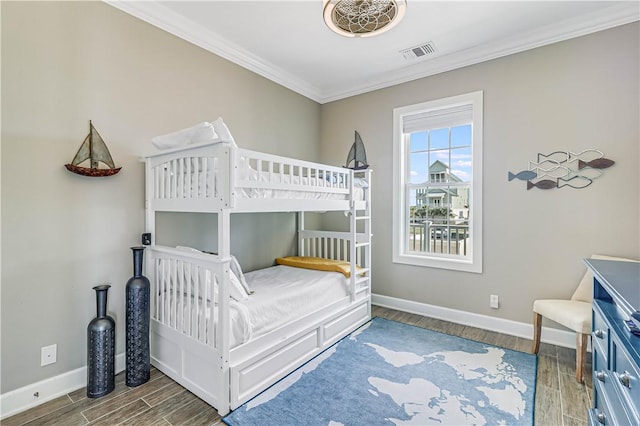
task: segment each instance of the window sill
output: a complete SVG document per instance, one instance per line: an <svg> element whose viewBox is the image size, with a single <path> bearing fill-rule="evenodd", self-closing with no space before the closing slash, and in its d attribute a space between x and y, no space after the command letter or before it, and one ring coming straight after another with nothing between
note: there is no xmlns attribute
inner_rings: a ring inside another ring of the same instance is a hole
<svg viewBox="0 0 640 426"><path fill-rule="evenodd" d="M429 257L422 255L417 255L404 254L400 255L394 255L393 259L393 263L405 264L409 265L459 271L463 272L482 273L482 264L478 261L475 262L467 259L459 259L435 257Z"/></svg>

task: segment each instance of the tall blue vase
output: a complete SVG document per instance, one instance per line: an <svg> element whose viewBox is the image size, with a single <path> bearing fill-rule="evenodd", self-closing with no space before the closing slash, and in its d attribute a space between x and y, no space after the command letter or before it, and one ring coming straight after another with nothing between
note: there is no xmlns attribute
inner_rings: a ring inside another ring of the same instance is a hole
<svg viewBox="0 0 640 426"><path fill-rule="evenodd" d="M133 264L134 274L128 281L126 285L126 365L125 384L130 387L135 387L146 383L150 377L150 360L149 337L150 311L150 282L142 273L143 255L145 247L131 247L133 254Z"/></svg>
<svg viewBox="0 0 640 426"><path fill-rule="evenodd" d="M93 287L96 293L97 316L89 323L87 330L87 385L86 390L88 398L97 398L106 395L115 389L115 322L112 317L107 315L107 296L110 285L105 284Z"/></svg>

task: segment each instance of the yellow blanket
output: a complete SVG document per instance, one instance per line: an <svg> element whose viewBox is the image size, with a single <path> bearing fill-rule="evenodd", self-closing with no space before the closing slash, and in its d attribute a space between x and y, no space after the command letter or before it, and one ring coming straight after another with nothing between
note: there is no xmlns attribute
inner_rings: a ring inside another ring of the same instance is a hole
<svg viewBox="0 0 640 426"><path fill-rule="evenodd" d="M311 257L289 256L291 257L276 258L276 263L280 265L284 265L308 269L339 272L349 279L350 275L350 263L345 261L327 259L316 257Z"/></svg>

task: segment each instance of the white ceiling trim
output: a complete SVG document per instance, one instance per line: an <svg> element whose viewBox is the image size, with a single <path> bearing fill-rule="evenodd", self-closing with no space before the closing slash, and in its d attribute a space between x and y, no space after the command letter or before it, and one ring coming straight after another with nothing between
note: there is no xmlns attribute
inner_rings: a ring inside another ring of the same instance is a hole
<svg viewBox="0 0 640 426"><path fill-rule="evenodd" d="M515 40L505 40L431 59L407 69L400 70L391 79L388 72L378 78L363 82L356 87L341 88L328 93L322 93L321 90L282 69L243 49L232 42L213 33L202 26L176 13L154 1L131 2L114 0L102 0L108 4L247 69L321 104L380 89L516 53L622 25L640 20L637 4L632 1L608 8L589 15L547 26L530 32Z"/></svg>
<svg viewBox="0 0 640 426"><path fill-rule="evenodd" d="M390 79L381 78L367 82L356 88L341 88L329 93L324 93L321 104L357 95L426 77L532 49L626 24L640 20L637 5L633 2L629 2L623 5L607 9L605 13L599 11L588 16L583 15L575 19L537 29L523 35L517 39L510 41L502 41L480 47L476 47L426 61L418 70L418 65L411 68L400 70Z"/></svg>
<svg viewBox="0 0 640 426"><path fill-rule="evenodd" d="M217 55L294 91L317 102L322 103L322 98L318 89L295 76L236 45L231 41L211 32L201 25L189 20L158 3L153 1L142 1L102 0L106 3L131 15Z"/></svg>

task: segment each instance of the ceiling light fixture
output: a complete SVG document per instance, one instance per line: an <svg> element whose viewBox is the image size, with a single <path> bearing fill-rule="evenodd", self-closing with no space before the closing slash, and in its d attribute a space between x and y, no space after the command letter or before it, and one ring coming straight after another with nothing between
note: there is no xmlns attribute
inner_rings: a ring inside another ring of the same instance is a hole
<svg viewBox="0 0 640 426"><path fill-rule="evenodd" d="M326 25L335 32L341 35L349 37L367 37L379 34L389 30L398 24L405 14L406 8L406 0L325 0L323 15Z"/></svg>

